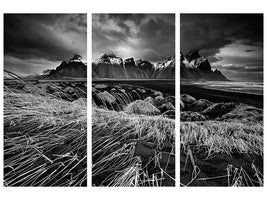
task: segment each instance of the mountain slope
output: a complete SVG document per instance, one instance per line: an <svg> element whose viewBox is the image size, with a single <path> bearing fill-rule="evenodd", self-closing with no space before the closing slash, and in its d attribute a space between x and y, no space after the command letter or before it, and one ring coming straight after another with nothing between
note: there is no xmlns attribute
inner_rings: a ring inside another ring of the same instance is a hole
<svg viewBox="0 0 267 200"><path fill-rule="evenodd" d="M133 58L129 58L124 60L121 58L111 54L109 55L105 54L92 63L92 73L93 79L109 78L110 79L175 79L175 59L171 57L165 60L158 63L154 64L148 61L142 60L134 60Z"/></svg>
<svg viewBox="0 0 267 200"><path fill-rule="evenodd" d="M68 61L63 61L55 70L51 70L48 76L50 78L71 77L80 78L86 78L87 76L87 66L86 64L82 62L81 58L77 58L74 56L73 58Z"/></svg>
<svg viewBox="0 0 267 200"><path fill-rule="evenodd" d="M185 55L184 56L181 52L180 56L180 73L181 79L187 79L200 80L200 79L216 81L227 81L228 79L218 70L217 69L213 71L211 70L211 66L207 58L204 57L199 55L198 51L192 51Z"/></svg>

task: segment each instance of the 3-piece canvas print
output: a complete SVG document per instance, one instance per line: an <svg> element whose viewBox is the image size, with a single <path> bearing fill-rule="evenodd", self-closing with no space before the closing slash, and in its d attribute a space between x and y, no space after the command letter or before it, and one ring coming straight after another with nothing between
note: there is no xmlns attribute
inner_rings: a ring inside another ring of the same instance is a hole
<svg viewBox="0 0 267 200"><path fill-rule="evenodd" d="M4 159L3 182L5 187L22 186L120 187L142 187L239 186L244 187L263 186L263 20L263 14L196 14L190 13L180 14L180 21L176 21L174 13L137 14L121 13L98 13L91 15L92 21L91 33L87 33L87 14L4 14ZM87 55L87 37L92 37L92 55ZM176 40L180 40L179 52L175 48ZM177 28L180 29L180 38L175 37ZM89 113L91 120L86 120ZM175 165L180 162L180 169ZM176 92L179 87L180 95ZM176 155L178 148L180 153Z"/></svg>

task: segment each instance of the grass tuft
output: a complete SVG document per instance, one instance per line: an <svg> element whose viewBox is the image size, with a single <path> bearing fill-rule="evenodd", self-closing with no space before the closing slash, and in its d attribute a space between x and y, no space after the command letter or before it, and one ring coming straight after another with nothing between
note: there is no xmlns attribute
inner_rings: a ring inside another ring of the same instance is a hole
<svg viewBox="0 0 267 200"><path fill-rule="evenodd" d="M58 93L50 94L34 85L23 83L26 86L22 89L16 89L10 84L6 85L4 89L4 182L5 186L85 186L87 180L86 165L86 160L87 156L86 149L87 144L86 140L87 136L86 115L86 104L77 103L68 101L62 98L63 92L58 90ZM50 86L55 90L58 89L51 84Z"/></svg>
<svg viewBox="0 0 267 200"><path fill-rule="evenodd" d="M170 178L174 183L174 174L168 174L170 158L174 159L174 155L175 135L174 130L175 124L174 120L160 116L130 115L126 113L107 110L93 107L93 111L92 132L93 136L92 141L93 142L92 146L93 166L92 168L93 184L97 186L163 186ZM162 155L164 147L168 142L173 146L172 151L164 152L165 163L163 162ZM150 173L152 168L154 172Z"/></svg>

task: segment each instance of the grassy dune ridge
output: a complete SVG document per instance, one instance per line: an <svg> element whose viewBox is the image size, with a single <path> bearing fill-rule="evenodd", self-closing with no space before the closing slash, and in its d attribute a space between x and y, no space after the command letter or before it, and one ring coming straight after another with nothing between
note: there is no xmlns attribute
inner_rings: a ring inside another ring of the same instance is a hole
<svg viewBox="0 0 267 200"><path fill-rule="evenodd" d="M167 171L168 167L168 160L164 165L159 161L162 157L164 149L171 148L172 152L165 152L164 158L167 157L170 159L174 153L175 131L174 132L175 121L161 116L131 115L125 113L96 108L93 108L93 119L92 123L93 143L93 182L97 182L102 185L113 186L159 186L163 180L164 176L168 175ZM150 173L146 171L150 166L155 172L150 174ZM153 147L154 150L146 149L145 146Z"/></svg>
<svg viewBox="0 0 267 200"><path fill-rule="evenodd" d="M175 186L175 121L171 115L166 115L165 109L162 105L168 105L173 105L168 101L173 101L174 98L151 89L137 86L129 85L106 84L97 84L93 85L92 106L92 179L93 186L149 186L153 187L160 186ZM176 108L170 106L170 109Z"/></svg>
<svg viewBox="0 0 267 200"><path fill-rule="evenodd" d="M35 85L28 84L21 82L25 85L23 89L14 89L14 85L10 84L5 85L4 92L4 184L7 186L86 186L87 179L86 164L87 155L86 150L87 142L86 107L86 102L64 100L67 95L60 91L53 93L55 94L48 93ZM49 83L48 86L56 91L57 89L56 85ZM60 97L64 95L64 99Z"/></svg>

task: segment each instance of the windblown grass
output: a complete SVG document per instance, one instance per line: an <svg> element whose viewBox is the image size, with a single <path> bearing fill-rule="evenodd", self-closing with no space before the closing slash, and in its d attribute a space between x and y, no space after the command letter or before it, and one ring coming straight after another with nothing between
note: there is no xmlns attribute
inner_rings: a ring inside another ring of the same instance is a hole
<svg viewBox="0 0 267 200"><path fill-rule="evenodd" d="M180 128L181 136L181 143L182 147L191 146L191 144L195 148L206 148L208 152L213 153L224 153L229 154L237 152L250 154L263 155L263 127L260 123L252 125L248 125L243 123L233 122L211 121L204 122L181 122Z"/></svg>
<svg viewBox="0 0 267 200"><path fill-rule="evenodd" d="M86 164L87 155L86 150L87 143L86 139L87 135L86 116L86 105L68 101L62 99L63 91L59 90L58 93L48 94L43 90L33 85L27 84L22 79L21 84L25 84L24 90L13 89L12 86L5 86L4 91L4 182L5 186L85 186L87 181ZM57 88L52 86L55 91Z"/></svg>
<svg viewBox="0 0 267 200"><path fill-rule="evenodd" d="M240 122L206 121L204 122L181 122L180 129L181 134L180 138L181 144L181 160L182 158L185 166L181 166L182 177L183 183L180 185L188 186L194 183L194 185L212 184L212 185L217 184L227 186L263 186L262 161L263 163L263 129L262 122L247 124ZM188 179L188 175L191 169L191 180ZM188 182L185 184L185 179ZM191 165L188 164L190 160Z"/></svg>
<svg viewBox="0 0 267 200"><path fill-rule="evenodd" d="M160 116L130 115L123 112L119 112L93 107L92 135L92 147L93 165L92 169L93 185L98 186L164 186L166 182L166 179L170 179L174 182L175 176L168 174L169 166L169 160L174 158L175 134L175 124L174 120ZM171 150L164 152L164 147L168 142L172 145ZM139 143L149 144L151 148L146 148L140 149ZM163 154L168 157L166 162L162 163Z"/></svg>
<svg viewBox="0 0 267 200"><path fill-rule="evenodd" d="M114 91L108 92L106 91L102 92L99 90L92 87L92 94L93 98L92 99L92 103L99 106L110 109L111 110L121 110L125 107L130 103L134 101L132 95L128 92L123 89L119 90L118 89L115 93Z"/></svg>

